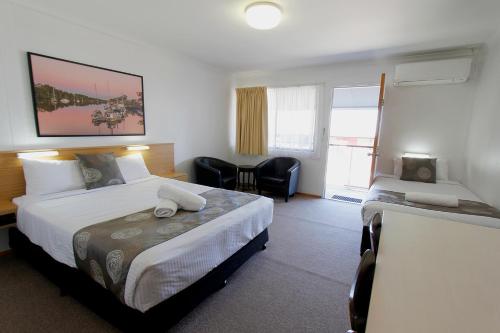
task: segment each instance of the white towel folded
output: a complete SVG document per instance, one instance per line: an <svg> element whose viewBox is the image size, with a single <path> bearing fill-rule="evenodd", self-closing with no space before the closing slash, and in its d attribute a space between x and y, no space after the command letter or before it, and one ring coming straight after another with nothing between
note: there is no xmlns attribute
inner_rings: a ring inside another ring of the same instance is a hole
<svg viewBox="0 0 500 333"><path fill-rule="evenodd" d="M169 184L162 184L159 188L158 193L158 197L162 199L169 199L177 203L178 207L190 211L200 211L205 207L206 203L206 199L198 195L176 186Z"/></svg>
<svg viewBox="0 0 500 333"><path fill-rule="evenodd" d="M174 216L176 214L178 207L177 203L169 199L161 199L159 203L157 205L154 210L154 215L159 218L170 217Z"/></svg>
<svg viewBox="0 0 500 333"><path fill-rule="evenodd" d="M408 201L419 203L434 205L449 207L458 207L459 203L458 204L458 199L456 195L449 195L439 194L420 192L406 192L405 195L405 200Z"/></svg>

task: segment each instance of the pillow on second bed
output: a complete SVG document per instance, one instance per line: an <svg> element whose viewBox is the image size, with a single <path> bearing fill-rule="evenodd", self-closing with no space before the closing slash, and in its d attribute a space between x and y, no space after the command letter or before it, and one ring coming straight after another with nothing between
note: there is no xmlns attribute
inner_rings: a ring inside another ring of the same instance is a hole
<svg viewBox="0 0 500 333"><path fill-rule="evenodd" d="M125 182L114 156L113 153L104 153L102 154L95 154L91 155L77 154L75 155L78 161L85 183L87 190L114 185L124 184Z"/></svg>
<svg viewBox="0 0 500 333"><path fill-rule="evenodd" d="M416 158L402 157L403 165L401 179L402 180L423 182L428 183L436 183L436 158Z"/></svg>
<svg viewBox="0 0 500 333"><path fill-rule="evenodd" d="M438 158L436 161L436 180L439 181L447 181L449 180L448 171L448 160L446 159ZM393 158L394 165L394 170L393 172L395 176L399 179L401 178L402 172L402 167L403 163L401 157L397 158Z"/></svg>

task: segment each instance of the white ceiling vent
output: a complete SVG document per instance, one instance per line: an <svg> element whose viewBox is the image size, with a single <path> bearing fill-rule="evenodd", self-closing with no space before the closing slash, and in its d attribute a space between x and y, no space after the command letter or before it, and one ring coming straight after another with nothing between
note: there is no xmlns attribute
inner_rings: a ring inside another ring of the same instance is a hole
<svg viewBox="0 0 500 333"><path fill-rule="evenodd" d="M432 85L439 84L453 84L466 82L470 75L472 59L470 58L459 58L453 59L431 61L408 63L396 65L395 72L394 86Z"/></svg>

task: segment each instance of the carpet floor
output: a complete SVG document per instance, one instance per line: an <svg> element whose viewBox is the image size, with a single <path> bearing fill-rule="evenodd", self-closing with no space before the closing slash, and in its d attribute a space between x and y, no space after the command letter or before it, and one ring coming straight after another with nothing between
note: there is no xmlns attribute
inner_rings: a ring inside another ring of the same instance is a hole
<svg viewBox="0 0 500 333"><path fill-rule="evenodd" d="M228 285L208 298L176 325L171 332L345 332L348 328L347 304L349 288L359 260L359 247L362 225L359 205L350 204L298 195L286 203L279 199L275 200L274 222L269 229L270 239L267 250L258 253L230 277ZM117 332L117 330L71 297L60 297L58 288L22 260L12 255L0 257L0 332Z"/></svg>

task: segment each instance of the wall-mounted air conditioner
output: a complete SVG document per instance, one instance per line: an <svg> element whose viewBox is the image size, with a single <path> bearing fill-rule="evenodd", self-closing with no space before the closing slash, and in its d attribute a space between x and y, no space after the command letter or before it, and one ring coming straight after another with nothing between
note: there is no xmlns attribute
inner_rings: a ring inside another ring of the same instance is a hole
<svg viewBox="0 0 500 333"><path fill-rule="evenodd" d="M441 84L450 84L466 82L470 75L472 59L470 58L458 58L453 59L407 63L396 65L394 81L394 86L430 85Z"/></svg>

